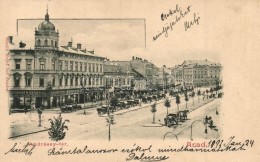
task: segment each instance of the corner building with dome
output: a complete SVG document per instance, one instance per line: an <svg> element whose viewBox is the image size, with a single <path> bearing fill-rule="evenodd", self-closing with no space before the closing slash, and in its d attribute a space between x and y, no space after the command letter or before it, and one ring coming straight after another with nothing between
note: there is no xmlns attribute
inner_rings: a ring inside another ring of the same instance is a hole
<svg viewBox="0 0 260 162"><path fill-rule="evenodd" d="M12 36L9 37L9 67L10 71L8 77L8 83L10 110L27 107L28 108L41 106L48 109L48 108L59 107L65 104L81 103L85 102L98 101L105 97L105 92L103 67L105 58L97 55L92 51L88 51L87 49L83 49L80 43L73 45L73 41L69 41L67 45L61 46L59 44L59 31L55 29L55 25L50 21L48 11L47 11L44 21L39 24L38 28L35 29L35 43L33 49L26 47L26 42L15 42Z"/></svg>

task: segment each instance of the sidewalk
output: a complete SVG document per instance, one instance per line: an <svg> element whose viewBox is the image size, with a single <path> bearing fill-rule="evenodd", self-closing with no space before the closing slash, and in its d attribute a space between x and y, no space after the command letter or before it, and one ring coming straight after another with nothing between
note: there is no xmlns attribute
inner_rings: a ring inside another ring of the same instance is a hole
<svg viewBox="0 0 260 162"><path fill-rule="evenodd" d="M43 111L41 123L42 127L38 127L39 119L38 120L38 115L36 111L31 111L26 114L24 113L14 113L10 115L11 121L10 128L11 130L9 139L10 138L15 138L17 137L26 135L40 132L48 130L50 125L48 119L53 118L53 116L57 117L60 113L60 109L59 108L55 108L53 109L46 109ZM77 112L62 113L62 116L69 120L73 118L74 123L82 124L86 117L91 115L98 118L99 117L97 113L94 108L101 107L100 102L98 103L94 103L92 107L92 103L85 103L86 107L90 107L86 109L86 115L80 115L83 114L83 110L75 111ZM153 102L146 104L142 104L142 106L137 106L115 112L114 111L114 115L119 115L127 112L132 111L146 107L148 107L155 102ZM161 100L156 102L158 104L164 101L165 100ZM107 114L104 114L103 117L107 116ZM85 104L79 104L83 106ZM77 117L74 116L77 115Z"/></svg>
<svg viewBox="0 0 260 162"><path fill-rule="evenodd" d="M33 111L26 113L28 114L21 113L17 113L10 115L11 121L12 121L10 125L11 130L10 134L10 138L13 138L29 134L36 133L49 130L50 124L48 120L49 119L55 117L53 116L57 117L60 113L60 110L57 108L53 110L44 110L42 116L42 126L38 128L38 116L37 112ZM81 110L74 112L66 113L62 113L62 115L63 119L67 119L72 121L74 122L70 124L76 125L74 126L79 125L86 124L86 122L89 122L99 117L96 110L92 108L95 108L101 106L99 101L99 103L94 104L94 107L86 109L86 115L83 115L83 110ZM123 114L127 112L134 111L143 108L150 107L153 103L154 105L154 100L153 102L145 104L140 105L142 106L137 106L117 111L111 114L115 115L119 115ZM196 109L206 103L204 102L199 103L201 104L195 104L195 106L191 109ZM160 104L164 102L164 99L157 101L157 104ZM176 98L174 97L169 97L170 100L174 100ZM100 116L103 117L107 117L107 113ZM87 106L92 106L92 103L88 103Z"/></svg>

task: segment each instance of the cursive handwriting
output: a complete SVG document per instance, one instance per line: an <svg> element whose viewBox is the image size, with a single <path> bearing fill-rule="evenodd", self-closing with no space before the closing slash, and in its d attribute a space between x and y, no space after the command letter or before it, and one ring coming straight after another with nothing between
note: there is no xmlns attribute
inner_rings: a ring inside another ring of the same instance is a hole
<svg viewBox="0 0 260 162"><path fill-rule="evenodd" d="M162 13L161 16L161 20L163 21L169 17L170 16L172 16L176 13L181 11L181 9L178 5L177 3L175 10L174 8L174 10L170 9L169 8L169 13L166 14ZM189 11L189 8L188 9Z"/></svg>
<svg viewBox="0 0 260 162"><path fill-rule="evenodd" d="M126 161L134 160L145 161L160 161L165 160L169 158L169 156L146 156L145 153L143 153L139 156L135 154L137 153L131 153L130 155L129 153L129 158L126 158Z"/></svg>
<svg viewBox="0 0 260 162"><path fill-rule="evenodd" d="M34 145L30 145L29 142L27 144L21 147L18 146L17 143L14 143L13 147L7 152L4 154L15 153L22 153L26 155L31 156L35 147Z"/></svg>
<svg viewBox="0 0 260 162"><path fill-rule="evenodd" d="M156 150L160 153L171 152L228 152L233 151L244 151L248 148L249 148L253 147L254 143L254 140L250 140L248 139L244 141L241 142L235 141L235 136L231 136L226 142L223 140L210 140L208 143L207 147L191 147L188 145L184 146L184 145L179 148L172 148L169 146L170 148L165 149L165 148L160 149Z"/></svg>
<svg viewBox="0 0 260 162"><path fill-rule="evenodd" d="M159 33L154 36L153 37L153 41L156 41L161 35L165 35L163 36L168 37L169 31L169 30L173 30L173 27L184 18L191 12L191 6L189 6L185 9L187 10L182 10L181 7L178 6L178 3L175 10L169 10L169 13L167 14L161 14L161 20L163 21L171 16L176 15L173 19L173 20L168 23L167 23L163 26L161 31L159 31L157 32Z"/></svg>
<svg viewBox="0 0 260 162"><path fill-rule="evenodd" d="M116 149L88 149L88 146L83 147L85 148L80 148L76 147L72 149L63 149L63 147L58 148L54 147L53 148L48 150L48 154L49 156L54 155L58 155L75 154L96 154L109 153L113 153L119 151Z"/></svg>
<svg viewBox="0 0 260 162"><path fill-rule="evenodd" d="M196 24L199 25L199 21L200 19L199 15L198 18L195 12L194 15L194 16L192 21L185 21L184 23L185 31L186 31L194 25Z"/></svg>

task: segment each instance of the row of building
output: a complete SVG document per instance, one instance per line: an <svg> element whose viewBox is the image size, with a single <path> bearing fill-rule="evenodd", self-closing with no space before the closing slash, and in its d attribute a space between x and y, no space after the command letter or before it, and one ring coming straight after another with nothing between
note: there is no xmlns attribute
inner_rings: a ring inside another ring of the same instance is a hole
<svg viewBox="0 0 260 162"><path fill-rule="evenodd" d="M192 87L197 86L212 85L221 79L221 65L207 60L195 61L184 61L183 64L170 68L164 66L159 68L152 63L144 59L133 56L131 60L127 61L112 61L96 54L94 50L90 51L85 48L79 43L75 46L71 40L67 45L59 46L59 31L55 29L55 25L50 21L48 11L45 16L45 20L35 29L35 44L33 49L26 48L26 42L17 43L11 35L9 38L10 74L9 78L10 108L22 108L33 104L37 107L42 106L49 108L54 107L58 107L69 102L76 103L90 102L107 98L108 94L117 92L134 93L160 90L167 89L179 86Z"/></svg>

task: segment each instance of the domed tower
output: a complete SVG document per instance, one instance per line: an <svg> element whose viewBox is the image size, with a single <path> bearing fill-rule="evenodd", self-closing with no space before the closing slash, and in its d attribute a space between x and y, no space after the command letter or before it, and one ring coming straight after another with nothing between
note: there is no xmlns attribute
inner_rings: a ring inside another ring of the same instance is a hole
<svg viewBox="0 0 260 162"><path fill-rule="evenodd" d="M35 48L38 49L58 49L59 41L59 36L58 29L56 33L54 24L49 21L48 9L47 9L45 17L45 21L41 22L38 27L38 31L36 27L35 30Z"/></svg>

